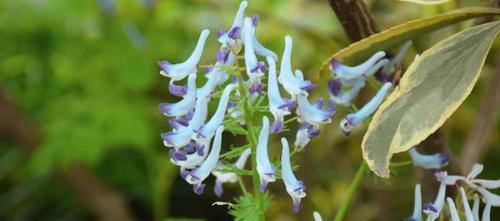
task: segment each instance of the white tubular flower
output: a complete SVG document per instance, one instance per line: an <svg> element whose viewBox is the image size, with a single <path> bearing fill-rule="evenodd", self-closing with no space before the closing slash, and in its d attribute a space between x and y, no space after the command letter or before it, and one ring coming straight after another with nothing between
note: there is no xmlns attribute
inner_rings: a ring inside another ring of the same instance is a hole
<svg viewBox="0 0 500 221"><path fill-rule="evenodd" d="M158 64L161 68L160 74L164 76L168 77L174 80L180 80L184 79L187 75L196 73L198 63L201 58L207 38L209 34L209 30L205 28L201 33L197 44L195 49L189 58L185 62L176 64L171 64L165 60L159 61Z"/></svg>
<svg viewBox="0 0 500 221"><path fill-rule="evenodd" d="M340 125L345 135L349 135L354 128L361 122L368 117L374 113L382 102L389 90L392 86L392 83L386 82L380 89L374 97L358 111L355 113L348 114L340 123Z"/></svg>
<svg viewBox="0 0 500 221"><path fill-rule="evenodd" d="M447 201L448 203L451 216L452 221L460 221L460 219L455 205L453 201L450 197L447 197Z"/></svg>
<svg viewBox="0 0 500 221"><path fill-rule="evenodd" d="M331 96L333 101L337 104L343 105L344 106L348 106L350 105L352 100L358 95L361 90L365 85L365 81L363 80L359 80L353 83L352 87L349 90L345 91L341 91L342 83L339 79L334 78L329 80L328 85L329 90L332 96Z"/></svg>
<svg viewBox="0 0 500 221"><path fill-rule="evenodd" d="M190 74L188 78L188 89L186 94L182 100L176 103L161 103L159 106L164 115L171 117L177 117L182 116L186 114L194 107L196 100L196 74Z"/></svg>
<svg viewBox="0 0 500 221"><path fill-rule="evenodd" d="M474 217L474 221L475 220L479 221L480 220L479 215L480 199L478 194L474 194L473 199L473 203L472 212Z"/></svg>
<svg viewBox="0 0 500 221"><path fill-rule="evenodd" d="M188 183L193 185L193 189L196 194L202 194L204 190L205 184L202 183L210 174L213 171L217 165L221 148L221 144L222 134L224 130L224 126L220 126L217 130L210 154L209 154L204 162L198 168L194 168L189 174L187 174L185 179Z"/></svg>
<svg viewBox="0 0 500 221"><path fill-rule="evenodd" d="M484 167L482 164L477 163L472 167L471 171L466 178L466 182L469 184L473 184L479 186L479 187L483 187L487 189L495 189L500 187L500 179L496 180L494 180L476 179L476 178L482 171Z"/></svg>
<svg viewBox="0 0 500 221"><path fill-rule="evenodd" d="M475 221L472 210L471 209L469 205L467 197L465 191L461 186L460 189L460 195L462 199L462 202L466 219L466 221Z"/></svg>
<svg viewBox="0 0 500 221"><path fill-rule="evenodd" d="M485 206L485 207L483 211L482 217L482 221L490 221L491 206L492 206L491 204L487 203Z"/></svg>
<svg viewBox="0 0 500 221"><path fill-rule="evenodd" d="M249 76L250 82L252 84L256 83L260 83L260 79L264 74L266 68L264 63L258 61L255 52L254 45L255 31L251 18L246 17L244 21L243 32L245 49L244 47L244 56L246 68L247 75Z"/></svg>
<svg viewBox="0 0 500 221"><path fill-rule="evenodd" d="M273 122L271 132L275 134L281 132L284 122L284 116L289 115L291 111L295 106L295 102L291 100L286 100L282 98L279 89L276 73L276 66L274 61L271 57L267 57L267 61L269 66L268 87L269 110L273 114L275 121Z"/></svg>
<svg viewBox="0 0 500 221"><path fill-rule="evenodd" d="M177 149L190 143L190 141L195 129L199 128L205 121L207 114L208 97L201 97L197 99L195 106L195 110L193 114L192 119L188 122L188 126L178 130L165 133L161 135L165 146L170 147L174 147Z"/></svg>
<svg viewBox="0 0 500 221"><path fill-rule="evenodd" d="M427 169L439 169L445 166L449 163L450 158L449 154L445 152L441 153L430 154L428 155L421 154L417 151L415 147L414 147L409 150L409 152L411 157L413 161L414 165Z"/></svg>
<svg viewBox="0 0 500 221"><path fill-rule="evenodd" d="M400 48L396 55L391 59L389 63L385 64L381 72L377 75L377 79L383 82L390 81L396 69L400 67L403 59L412 43L412 41L406 41Z"/></svg>
<svg viewBox="0 0 500 221"><path fill-rule="evenodd" d="M462 181L465 180L465 177L461 176L453 175L448 175L446 171L442 171L440 172L436 172L435 175L438 181L446 184L447 185L455 185L457 181L462 180Z"/></svg>
<svg viewBox="0 0 500 221"><path fill-rule="evenodd" d="M320 132L319 128L313 125L307 123L303 123L300 128L301 129L297 130L295 143L293 144L297 147L301 149L305 147L310 141L312 139L320 134Z"/></svg>
<svg viewBox="0 0 500 221"><path fill-rule="evenodd" d="M441 181L438 193L434 202L435 203L431 203L424 205L423 211L427 216L427 221L433 221L437 219L444 205L446 190L446 184L442 182Z"/></svg>
<svg viewBox="0 0 500 221"><path fill-rule="evenodd" d="M489 204L492 206L497 207L499 207L500 205L500 195L495 194L487 190L486 188L474 186L474 184L471 184L473 185L469 185L482 195L482 199L484 203Z"/></svg>
<svg viewBox="0 0 500 221"><path fill-rule="evenodd" d="M316 211L313 213L314 221L323 221L323 220L320 214L318 214L320 213Z"/></svg>
<svg viewBox="0 0 500 221"><path fill-rule="evenodd" d="M421 190L421 186L420 184L416 184L415 187L415 191L414 196L415 194L414 204L414 208L413 213L411 217L406 219L405 221L421 221L422 219L422 201Z"/></svg>
<svg viewBox="0 0 500 221"><path fill-rule="evenodd" d="M256 158L257 156L257 169L260 179L260 191L264 193L266 186L267 188L267 183L276 181L276 173L274 167L269 160L268 151L269 126L269 122L268 118L264 116L263 119L262 128L260 132L257 147Z"/></svg>
<svg viewBox="0 0 500 221"><path fill-rule="evenodd" d="M285 137L281 139L282 147L282 154L281 158L282 168L282 178L288 193L292 198L293 202L293 211L298 213L300 206L300 202L302 198L306 197L305 188L306 188L301 180L297 180L293 172L290 160L290 155L288 142Z"/></svg>
<svg viewBox="0 0 500 221"><path fill-rule="evenodd" d="M269 57L273 59L275 62L278 59L277 54L265 47L258 41L256 33L253 38L253 46L256 53L257 54L264 57ZM254 15L251 17L252 25L256 31L257 24L259 19L257 15Z"/></svg>
<svg viewBox="0 0 500 221"><path fill-rule="evenodd" d="M170 152L171 161L173 164L186 169L191 169L196 167L200 165L207 156L210 149L210 142L197 143L192 142L187 145L183 147L178 150L175 149L171 149Z"/></svg>
<svg viewBox="0 0 500 221"><path fill-rule="evenodd" d="M223 47L227 48L231 48L237 52L239 52L240 47L241 43L238 38L237 38L240 32L241 28L243 24L244 14L248 4L247 1L242 1L237 12L233 21L233 23L230 30L228 31L223 29L218 31L218 40L222 45Z"/></svg>
<svg viewBox="0 0 500 221"><path fill-rule="evenodd" d="M355 78L356 76L360 76L364 73L367 73L380 59L384 58L386 52L380 51L373 55L366 61L363 63L356 66L349 66L341 64L337 59L332 59L330 66L331 71L338 77L342 79L346 79Z"/></svg>
<svg viewBox="0 0 500 221"><path fill-rule="evenodd" d="M229 97L231 92L235 86L236 85L230 84L228 84L225 88L222 94L216 111L209 121L204 125L203 125L194 132L197 132L193 135L193 139L198 140L196 141L203 140L210 140L214 135L217 128L222 124L227 108L229 100Z"/></svg>
<svg viewBox="0 0 500 221"><path fill-rule="evenodd" d="M299 77L295 76L292 71L291 60L291 56L293 44L291 37L287 35L285 38L285 47L282 58L279 77L278 78L279 83L283 86L286 91L291 95L293 100L295 100L295 97L300 94L307 96L308 94L308 90L310 90L315 86L310 81L304 80Z"/></svg>
<svg viewBox="0 0 500 221"><path fill-rule="evenodd" d="M213 169L212 173L216 178L214 189L214 194L215 192L216 196L221 197L223 193L223 184L226 183L233 183L237 182L238 178L237 174L233 172L228 172L224 173ZM247 148L239 157L235 163L234 164L235 168L243 169L246 162L251 153L251 149Z"/></svg>
<svg viewBox="0 0 500 221"><path fill-rule="evenodd" d="M298 121L302 123L303 121L316 127L320 124L331 123L331 118L335 113L335 105L333 101L329 101L328 107L322 109L318 105L314 105L309 102L306 95L301 94L297 96L297 103L298 105L297 109Z"/></svg>

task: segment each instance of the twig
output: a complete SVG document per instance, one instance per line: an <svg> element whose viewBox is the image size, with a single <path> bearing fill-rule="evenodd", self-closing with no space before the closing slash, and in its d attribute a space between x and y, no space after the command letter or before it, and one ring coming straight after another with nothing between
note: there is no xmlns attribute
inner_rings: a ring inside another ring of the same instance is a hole
<svg viewBox="0 0 500 221"><path fill-rule="evenodd" d="M343 28L349 39L353 42L355 42L367 37L380 31L379 30L376 24L366 6L362 0L329 0L330 6L335 12Z"/></svg>

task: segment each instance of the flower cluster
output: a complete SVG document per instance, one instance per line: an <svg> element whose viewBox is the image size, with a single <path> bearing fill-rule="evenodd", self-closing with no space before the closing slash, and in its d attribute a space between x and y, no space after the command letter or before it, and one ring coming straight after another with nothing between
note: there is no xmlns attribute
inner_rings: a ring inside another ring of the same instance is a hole
<svg viewBox="0 0 500 221"><path fill-rule="evenodd" d="M215 56L216 62L212 65L207 65L204 76L207 81L200 87L196 86L200 79L198 74L199 64L210 30L203 30L192 54L185 62L174 64L164 60L158 62L161 69L160 74L170 79L168 89L171 94L181 98L177 103L160 103L160 110L169 120L171 131L162 134L163 143L170 151L171 162L180 167L181 175L187 183L193 185L194 193L202 194L205 187L204 180L211 174L216 177L215 192L218 197L223 193L223 184L237 182L239 178L239 171L244 170L246 161L250 156L255 158L256 165L252 165L260 179L260 191L264 192L268 183L277 181L278 176L282 178L286 190L293 199L293 210L298 211L301 199L306 196L304 183L295 177L290 160L291 154L287 138L281 137L282 150L281 157L281 177L278 173L268 154L270 134L279 134L287 129L287 124L297 121L300 126L296 133L295 150L299 150L305 147L311 139L319 135L321 124L329 123L335 112L334 101L329 101L327 105L321 98L313 102L309 102L309 94L316 86L310 81L305 79L301 70L292 68L291 60L293 43L290 35L284 38L285 46L278 72L277 67L278 56L259 42L256 35L256 29L259 21L257 16L244 17L247 1L242 1L231 28L217 31L217 37L221 47ZM245 149L238 153L239 157L229 171L226 163L221 155L223 131L246 135L249 142ZM209 113L208 104L219 97L216 111L207 119ZM252 143L253 125L261 125L259 135ZM245 68L239 66L240 59L244 61ZM234 128L242 128L244 132L237 132ZM187 78L185 85L179 82ZM282 92L286 92L288 96L283 96ZM292 113L296 113L296 117L291 117ZM290 121L284 121L287 116ZM269 117L273 119L271 124Z"/></svg>
<svg viewBox="0 0 500 221"><path fill-rule="evenodd" d="M435 173L435 175L440 184L438 192L434 202L426 204L422 206L421 192L419 183L415 186L415 203L413 215L406 220L411 221L417 221L422 220L422 213L426 214L426 220L431 221L438 219L442 215L442 211L445 205L445 200L447 201L449 208L452 221L460 221L455 204L451 198L446 196L446 187L452 185L457 185L460 180L468 189L474 191L472 209L470 206L466 192L463 187L459 189L466 221L476 221L480 220L479 212L480 208L480 197L485 205L481 218L482 221L490 221L490 211L492 206L500 206L500 196L488 191L491 189L500 188L500 179L496 180L476 179L483 169L483 165L479 164L475 164L467 176L449 175L444 171Z"/></svg>

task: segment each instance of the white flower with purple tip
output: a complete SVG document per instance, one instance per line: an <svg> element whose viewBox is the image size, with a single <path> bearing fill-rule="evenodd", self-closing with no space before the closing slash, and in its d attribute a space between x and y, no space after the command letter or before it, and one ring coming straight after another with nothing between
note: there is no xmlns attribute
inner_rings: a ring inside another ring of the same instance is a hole
<svg viewBox="0 0 500 221"><path fill-rule="evenodd" d="M444 205L445 201L446 188L446 184L442 182L441 181L438 193L434 202L435 203L431 203L424 205L423 211L427 216L427 221L433 221L437 219Z"/></svg>
<svg viewBox="0 0 500 221"><path fill-rule="evenodd" d="M299 122L305 122L312 125L317 126L320 124L328 123L331 122L331 118L335 113L335 106L334 102L330 101L329 100L328 107L322 109L322 108L310 103L305 95L301 94L297 96L297 114L299 118Z"/></svg>
<svg viewBox="0 0 500 221"><path fill-rule="evenodd" d="M343 84L340 79L336 78L335 78L328 80L328 88L330 92L333 101L337 104L343 105L344 106L348 106L350 105L352 100L358 95L361 90L365 85L365 81L363 80L356 81L349 90L345 91L341 89Z"/></svg>
<svg viewBox="0 0 500 221"><path fill-rule="evenodd" d="M264 74L266 68L264 62L259 62L255 53L254 45L255 31L254 27L252 24L252 19L247 17L244 21L243 32L245 49L244 47L244 56L246 68L247 75L249 76L250 82L251 85L258 83L260 84L260 79Z"/></svg>
<svg viewBox="0 0 500 221"><path fill-rule="evenodd" d="M299 148L304 148L310 141L312 139L320 134L320 132L319 128L313 125L307 123L303 123L299 129L296 134L295 146Z"/></svg>
<svg viewBox="0 0 500 221"><path fill-rule="evenodd" d="M222 124L227 108L229 100L229 97L231 92L235 86L236 85L230 84L228 84L225 88L222 94L216 111L214 114L207 123L203 125L199 128L197 129L195 135L192 137L196 140L210 140L214 135L217 128Z"/></svg>
<svg viewBox="0 0 500 221"><path fill-rule="evenodd" d="M302 94L307 96L309 92L306 92L315 86L309 81L301 79L295 75L292 70L291 61L291 56L293 44L291 37L287 35L285 38L285 47L282 58L279 77L278 78L279 83L283 86L286 91L291 95L294 101L297 95Z"/></svg>
<svg viewBox="0 0 500 221"><path fill-rule="evenodd" d="M224 130L224 126L220 126L217 130L213 144L210 153L207 157L205 161L197 168L192 169L190 173L186 175L185 179L189 184L193 185L193 189L196 194L201 194L204 190L205 184L202 183L210 174L216 167L218 161L221 148L221 144L222 134Z"/></svg>
<svg viewBox="0 0 500 221"><path fill-rule="evenodd" d="M267 183L276 181L275 170L269 159L268 152L269 127L269 122L268 118L264 116L263 118L261 131L260 132L258 141L256 154L257 162L257 169L260 179L260 191L264 193L266 186L267 188Z"/></svg>
<svg viewBox="0 0 500 221"><path fill-rule="evenodd" d="M215 170L211 172L216 178L214 189L215 194L220 198L223 193L223 184L226 183L233 183L237 182L238 178L237 174L233 172L225 172L225 173ZM246 162L251 153L251 149L247 148L241 154L237 160L234 164L235 168L243 169Z"/></svg>
<svg viewBox="0 0 500 221"><path fill-rule="evenodd" d="M233 23L229 31L225 30L219 30L217 34L218 34L218 40L222 45L224 47L228 47L238 52L241 43L238 38L237 38L240 33L242 25L243 25L244 13L246 9L248 4L247 1L242 1L237 12L233 21Z"/></svg>
<svg viewBox="0 0 500 221"><path fill-rule="evenodd" d="M363 73L367 73L378 61L385 57L385 52L381 51L379 51L371 56L370 58L363 63L356 66L349 66L342 64L336 59L332 59L330 64L330 68L333 73L338 77L342 79L351 79L359 76L363 74Z"/></svg>
<svg viewBox="0 0 500 221"><path fill-rule="evenodd" d="M385 64L382 70L375 75L378 80L384 82L390 81L392 80L392 76L397 69L401 66L401 63L409 48L412 44L412 41L406 41L401 47L395 56L391 59L389 63Z"/></svg>
<svg viewBox="0 0 500 221"><path fill-rule="evenodd" d="M167 116L174 116L176 117L181 116L186 114L195 106L196 98L196 74L190 74L188 78L188 90L186 94L183 98L184 99L176 103L162 103L158 106L160 106L160 110Z"/></svg>
<svg viewBox="0 0 500 221"><path fill-rule="evenodd" d="M274 61L271 57L267 57L267 61L269 66L268 83L268 88L269 110L273 114L275 121L273 122L271 132L274 133L278 133L282 130L284 122L284 116L289 115L291 111L295 106L295 102L290 100L286 100L282 98L280 93L276 73L276 66Z"/></svg>
<svg viewBox="0 0 500 221"><path fill-rule="evenodd" d="M158 64L161 68L160 74L164 76L168 77L176 81L184 79L187 75L191 74L195 74L197 71L197 66L203 52L206 41L209 34L209 30L205 29L201 33L197 44L195 49L189 58L185 62L176 64L171 64L165 60L159 61Z"/></svg>
<svg viewBox="0 0 500 221"><path fill-rule="evenodd" d="M190 169L200 165L208 154L210 150L209 148L210 142L198 143L191 142L187 145L179 149L180 150L175 149L171 149L170 152L171 162L175 165L179 166L183 168Z"/></svg>
<svg viewBox="0 0 500 221"><path fill-rule="evenodd" d="M340 125L345 135L349 135L351 132L358 124L371 115L376 111L387 93L392 86L392 83L386 82L380 89L374 97L358 111L355 113L348 114L340 123Z"/></svg>
<svg viewBox="0 0 500 221"><path fill-rule="evenodd" d="M445 166L449 163L450 157L448 153L444 152L442 153L438 153L427 155L422 154L417 151L415 147L409 150L410 155L413 161L414 165L427 169L439 169Z"/></svg>
<svg viewBox="0 0 500 221"><path fill-rule="evenodd" d="M165 146L170 147L174 147L177 149L188 144L190 141L195 129L199 128L204 122L206 118L207 114L207 106L209 101L207 97L201 97L197 99L195 106L195 110L193 114L192 119L188 122L188 126L181 129L161 134Z"/></svg>
<svg viewBox="0 0 500 221"><path fill-rule="evenodd" d="M264 57L270 57L275 61L277 61L278 58L276 53L265 47L258 41L256 34L254 34L253 41L253 46L256 54L257 54ZM256 29L258 22L259 19L258 16L254 15L251 18L253 28Z"/></svg>
<svg viewBox="0 0 500 221"><path fill-rule="evenodd" d="M295 175L293 173L291 164L290 159L290 154L288 142L285 137L281 139L282 147L282 154L281 158L282 168L282 178L288 193L292 198L293 202L293 211L298 213L300 206L300 202L302 198L306 197L305 187L302 181L296 179Z"/></svg>

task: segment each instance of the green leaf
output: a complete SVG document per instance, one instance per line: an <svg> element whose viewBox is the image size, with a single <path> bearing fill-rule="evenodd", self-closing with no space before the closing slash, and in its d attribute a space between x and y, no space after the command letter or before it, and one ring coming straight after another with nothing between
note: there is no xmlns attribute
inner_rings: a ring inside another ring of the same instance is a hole
<svg viewBox="0 0 500 221"><path fill-rule="evenodd" d="M232 147L231 150L221 155L221 158L228 159L232 159L240 156L246 149L250 147L250 145L249 144L245 144L245 145L237 147Z"/></svg>
<svg viewBox="0 0 500 221"><path fill-rule="evenodd" d="M219 169L217 170L223 173L235 173L239 175L252 175L252 171L243 169L241 169L231 164L228 164L220 163L221 169Z"/></svg>
<svg viewBox="0 0 500 221"><path fill-rule="evenodd" d="M350 46L339 51L332 56L323 63L320 70L320 76L324 76L328 73L330 61L334 58L346 63L355 63L363 60L367 58L377 51L384 50L401 44L407 40L411 40L429 32L472 18L488 15L500 15L500 10L491 8L472 7L457 10L444 14L410 21L393 27L352 44Z"/></svg>
<svg viewBox="0 0 500 221"><path fill-rule="evenodd" d="M409 2L419 4L427 5L440 4L445 3L451 1L449 0L398 0L404 2Z"/></svg>
<svg viewBox="0 0 500 221"><path fill-rule="evenodd" d="M224 124L225 129L230 132L237 135L246 135L247 133L247 132L237 121L237 119L231 119L231 120L225 123Z"/></svg>
<svg viewBox="0 0 500 221"><path fill-rule="evenodd" d="M260 203L258 198L256 198L251 195L247 194L239 198L236 203L231 209L229 213L235 217L234 221L252 221L259 220L259 217L263 214L265 214L265 212L269 207L270 203L270 199L269 195L265 194L260 198Z"/></svg>
<svg viewBox="0 0 500 221"><path fill-rule="evenodd" d="M362 143L363 156L372 170L379 176L389 177L389 160L394 153L403 152L416 145L440 127L460 105L470 93L477 80L489 50L500 29L500 22L493 22L465 30L442 41L426 51L411 64L401 80L400 84L381 106L375 114Z"/></svg>

